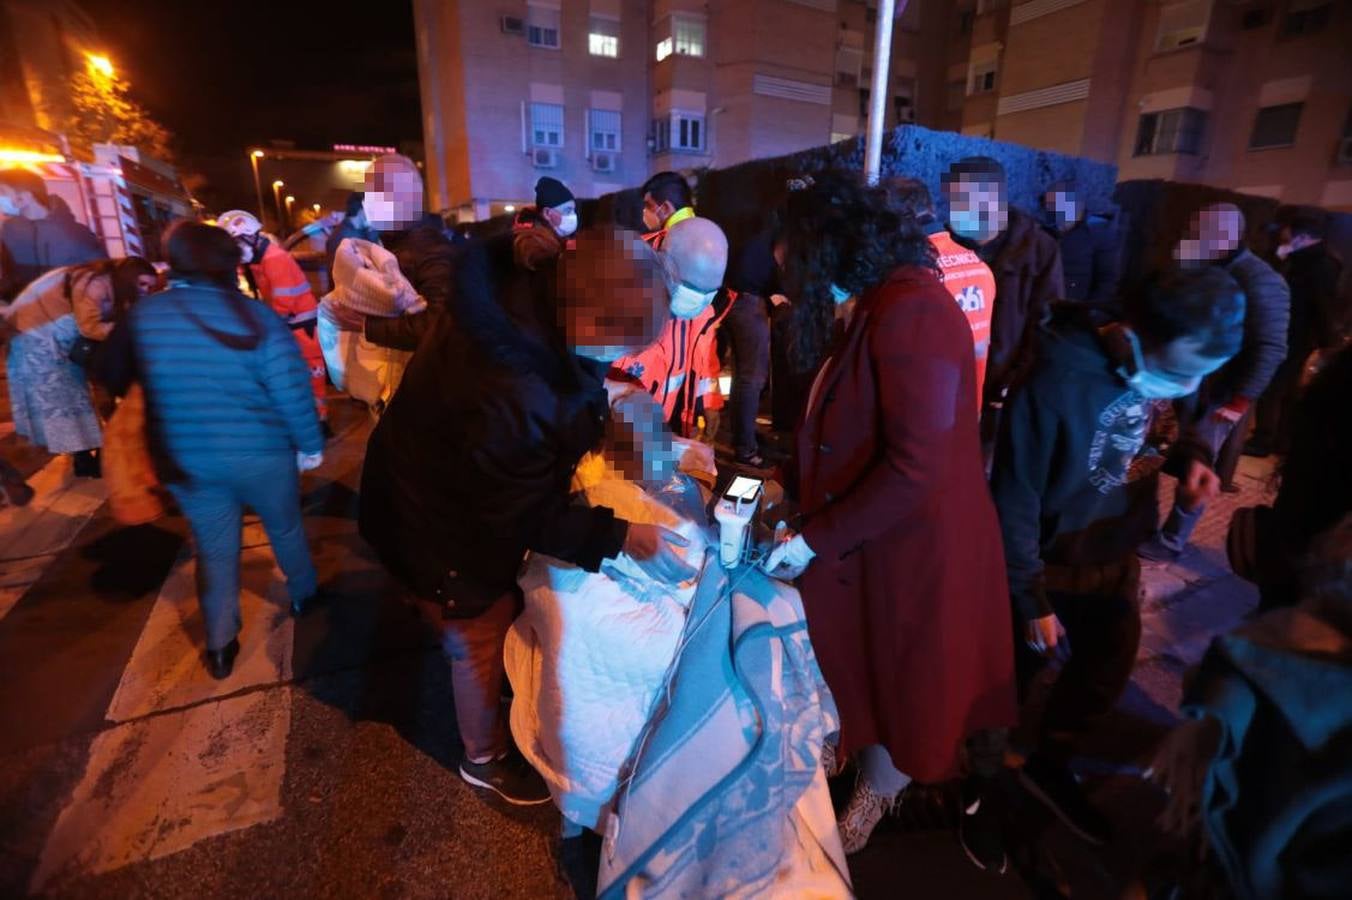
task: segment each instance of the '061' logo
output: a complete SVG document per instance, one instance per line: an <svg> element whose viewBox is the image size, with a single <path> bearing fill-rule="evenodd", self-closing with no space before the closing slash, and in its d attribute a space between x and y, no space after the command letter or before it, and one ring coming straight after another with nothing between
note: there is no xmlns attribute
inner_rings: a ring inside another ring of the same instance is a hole
<svg viewBox="0 0 1352 900"><path fill-rule="evenodd" d="M978 285L969 285L961 290L955 297L961 310L966 313L974 312L984 309L986 305L983 291Z"/></svg>

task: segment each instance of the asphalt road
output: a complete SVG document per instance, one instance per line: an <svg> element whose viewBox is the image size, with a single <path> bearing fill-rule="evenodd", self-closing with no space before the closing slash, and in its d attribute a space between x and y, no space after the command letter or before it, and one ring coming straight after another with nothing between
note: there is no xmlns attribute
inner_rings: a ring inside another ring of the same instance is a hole
<svg viewBox="0 0 1352 900"><path fill-rule="evenodd" d="M264 538L256 525L245 526L245 650L231 679L213 683L200 668L200 633L184 522L175 516L139 529L119 529L109 517L97 482L72 482L61 461L24 449L12 436L0 439L0 451L42 487L33 507L0 514L0 896L118 897L565 897L571 893L556 861L558 818L551 806L520 810L479 796L454 774L459 755L446 668L429 635L355 533L356 490L368 420L355 404L333 403L338 435L322 468L303 479L305 521L323 583L336 592L334 601L296 621L288 617ZM1171 720L1179 677L1212 631L1225 627L1253 601L1218 564L1211 546L1197 564L1156 573L1139 675L1121 709L1086 750L1081 767L1119 831L1108 851L1092 852L1027 803L1010 779L1006 808L1020 860L1082 896L1113 896L1160 847L1150 824L1159 800L1136 776L1151 742ZM1038 894L1016 872L997 878L971 868L951 834L952 800L938 789L918 792L851 863L856 889L862 897L1011 898Z"/></svg>

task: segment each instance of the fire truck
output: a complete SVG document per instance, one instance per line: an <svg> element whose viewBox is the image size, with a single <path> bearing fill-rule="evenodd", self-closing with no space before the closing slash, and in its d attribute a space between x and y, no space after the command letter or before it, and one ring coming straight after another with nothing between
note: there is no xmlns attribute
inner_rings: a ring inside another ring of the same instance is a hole
<svg viewBox="0 0 1352 900"><path fill-rule="evenodd" d="M197 217L198 208L171 165L147 158L134 147L101 144L95 146L95 162L82 162L58 152L0 147L0 169L19 166L37 173L44 181L50 196L59 197L69 208L76 219L100 237L110 257L136 255L157 261L163 258L159 237L170 221L186 217Z"/></svg>

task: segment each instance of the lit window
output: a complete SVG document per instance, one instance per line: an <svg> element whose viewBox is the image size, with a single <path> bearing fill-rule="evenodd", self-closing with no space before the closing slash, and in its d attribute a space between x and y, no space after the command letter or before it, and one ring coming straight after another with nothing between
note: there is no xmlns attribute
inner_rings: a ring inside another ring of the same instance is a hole
<svg viewBox="0 0 1352 900"><path fill-rule="evenodd" d="M1200 152L1202 136L1206 121L1206 113L1199 109L1185 107L1163 111L1143 114L1139 120L1134 156L1180 153L1194 155Z"/></svg>
<svg viewBox="0 0 1352 900"><path fill-rule="evenodd" d="M677 55L682 55L702 57L705 51L705 23L703 19L691 18L680 16L672 16L672 28L675 45L674 50Z"/></svg>
<svg viewBox="0 0 1352 900"><path fill-rule="evenodd" d="M589 114L590 146L593 151L605 151L610 152L619 151L621 146L621 113L617 111L592 109Z"/></svg>
<svg viewBox="0 0 1352 900"><path fill-rule="evenodd" d="M1296 141L1296 136L1304 103L1291 103L1262 108L1258 110L1248 147L1252 149L1259 149L1292 146Z"/></svg>
<svg viewBox="0 0 1352 900"><path fill-rule="evenodd" d="M563 146L563 129L564 109L562 105L532 102L530 106L531 141L533 146L538 147L558 148Z"/></svg>
<svg viewBox="0 0 1352 900"><path fill-rule="evenodd" d="M661 61L674 54L679 55L701 57L705 55L706 27L705 19L680 15L673 15L667 19L669 34L656 44L656 60Z"/></svg>
<svg viewBox="0 0 1352 900"><path fill-rule="evenodd" d="M560 48L560 11L555 9L531 5L527 7L527 41L532 46L555 49Z"/></svg>
<svg viewBox="0 0 1352 900"><path fill-rule="evenodd" d="M594 56L619 57L619 22L613 19L596 16L592 16L590 21L589 36L589 53Z"/></svg>

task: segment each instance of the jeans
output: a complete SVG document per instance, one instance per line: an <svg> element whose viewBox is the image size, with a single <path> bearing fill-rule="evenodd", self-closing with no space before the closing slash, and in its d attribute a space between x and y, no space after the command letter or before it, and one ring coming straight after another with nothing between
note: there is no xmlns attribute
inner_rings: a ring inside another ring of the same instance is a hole
<svg viewBox="0 0 1352 900"><path fill-rule="evenodd" d="M420 599L418 605L423 618L439 630L442 650L450 665L457 724L467 760L479 762L498 757L508 749L507 737L501 713L501 691L504 674L504 644L506 635L517 613L517 598L514 591L501 596L479 617L464 619L444 619L440 604Z"/></svg>
<svg viewBox="0 0 1352 900"><path fill-rule="evenodd" d="M1070 655L1051 690L1039 729L1037 753L1053 762L1064 765L1070 759L1073 737L1086 731L1096 718L1110 711L1129 682L1140 640L1141 624L1137 595L1139 568L1132 559L1123 562L1116 576L1106 579L1101 590L1093 593L1058 593L1049 589L1048 598L1063 627ZM1021 633L1016 636L1016 668L1021 699L1025 697L1031 683L1046 664L1045 658L1028 647Z"/></svg>
<svg viewBox="0 0 1352 900"><path fill-rule="evenodd" d="M299 497L299 475L294 454L288 453L249 458L233 458L214 464L209 471L193 471L186 480L167 485L189 522L197 554L197 587L206 627L206 645L209 650L223 649L240 631L239 576L243 506L248 505L259 515L292 600L303 600L316 593L317 577L303 531Z"/></svg>
<svg viewBox="0 0 1352 900"><path fill-rule="evenodd" d="M770 358L770 321L766 308L766 299L754 294L742 293L736 298L722 326L728 329L736 366L730 401L732 439L735 452L740 456L750 456L758 450L756 421L761 395L768 381Z"/></svg>

